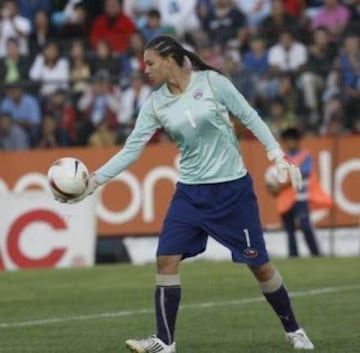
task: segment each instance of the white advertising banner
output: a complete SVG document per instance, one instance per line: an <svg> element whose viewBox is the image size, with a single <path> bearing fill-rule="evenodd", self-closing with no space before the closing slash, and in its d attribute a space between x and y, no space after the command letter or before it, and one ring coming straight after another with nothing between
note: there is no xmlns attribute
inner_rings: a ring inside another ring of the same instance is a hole
<svg viewBox="0 0 360 353"><path fill-rule="evenodd" d="M0 197L0 270L10 270L36 268L54 268L80 266L89 266L94 265L96 232L95 197L89 197L80 203L72 205L64 204L54 201L52 197L48 192L40 191L29 191L20 194L12 193L3 193Z"/></svg>

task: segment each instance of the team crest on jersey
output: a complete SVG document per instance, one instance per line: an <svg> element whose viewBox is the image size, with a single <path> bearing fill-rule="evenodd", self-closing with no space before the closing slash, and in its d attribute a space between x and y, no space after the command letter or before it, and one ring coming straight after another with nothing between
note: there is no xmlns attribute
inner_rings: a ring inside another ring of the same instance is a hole
<svg viewBox="0 0 360 353"><path fill-rule="evenodd" d="M247 258L254 258L258 256L258 251L256 249L252 248L247 248L243 251L243 255Z"/></svg>
<svg viewBox="0 0 360 353"><path fill-rule="evenodd" d="M200 89L195 89L193 92L193 98L197 100L201 99L203 95L203 91Z"/></svg>

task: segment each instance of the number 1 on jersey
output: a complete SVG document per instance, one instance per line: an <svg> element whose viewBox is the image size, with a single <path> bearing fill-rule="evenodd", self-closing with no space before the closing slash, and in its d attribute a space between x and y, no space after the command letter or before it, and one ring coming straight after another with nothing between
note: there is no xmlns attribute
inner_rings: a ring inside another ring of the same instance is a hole
<svg viewBox="0 0 360 353"><path fill-rule="evenodd" d="M185 110L184 113L188 120L192 128L196 128L197 126L193 116L190 110Z"/></svg>

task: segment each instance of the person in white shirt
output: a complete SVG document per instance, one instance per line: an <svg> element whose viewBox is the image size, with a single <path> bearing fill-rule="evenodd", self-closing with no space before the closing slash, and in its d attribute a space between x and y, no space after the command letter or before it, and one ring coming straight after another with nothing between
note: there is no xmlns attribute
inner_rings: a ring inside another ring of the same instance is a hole
<svg viewBox="0 0 360 353"><path fill-rule="evenodd" d="M273 70L279 72L290 72L296 74L302 66L306 63L307 59L307 50L305 45L295 40L293 35L290 30L285 30L279 34L279 39L278 43L271 47L269 51L269 63Z"/></svg>
<svg viewBox="0 0 360 353"><path fill-rule="evenodd" d="M68 60L60 56L60 50L58 44L55 42L50 42L45 45L42 53L37 56L30 69L29 75L32 80L37 81L41 84L40 93L43 96L48 96L56 91L57 89L62 88L66 89L68 87L69 77L69 65Z"/></svg>
<svg viewBox="0 0 360 353"><path fill-rule="evenodd" d="M30 34L31 30L31 22L26 18L18 14L18 9L16 1L12 0L6 0L3 4L2 10L0 14L0 57L4 57L6 54L6 43L9 38L17 38L19 45L19 50L20 54L24 55L28 55L29 50L28 45L28 38Z"/></svg>

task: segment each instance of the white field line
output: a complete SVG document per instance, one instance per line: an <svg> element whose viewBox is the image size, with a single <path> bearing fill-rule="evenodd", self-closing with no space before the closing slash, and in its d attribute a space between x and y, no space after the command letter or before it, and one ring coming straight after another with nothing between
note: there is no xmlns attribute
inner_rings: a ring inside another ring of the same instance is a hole
<svg viewBox="0 0 360 353"><path fill-rule="evenodd" d="M135 315L150 314L154 313L154 309L140 309L138 310L128 310L113 312L108 312L95 314L74 316L36 320L18 322L0 323L0 328L12 328L52 324L63 323L74 321L83 321L107 318L122 317ZM258 296L260 297L246 298L226 301L208 302L193 304L182 305L179 310L188 309L199 309L219 307L223 306L242 305L264 301L264 296ZM351 286L327 287L303 291L290 292L290 297L303 297L315 295L319 295L329 293L335 293L360 289L360 285L353 285Z"/></svg>

